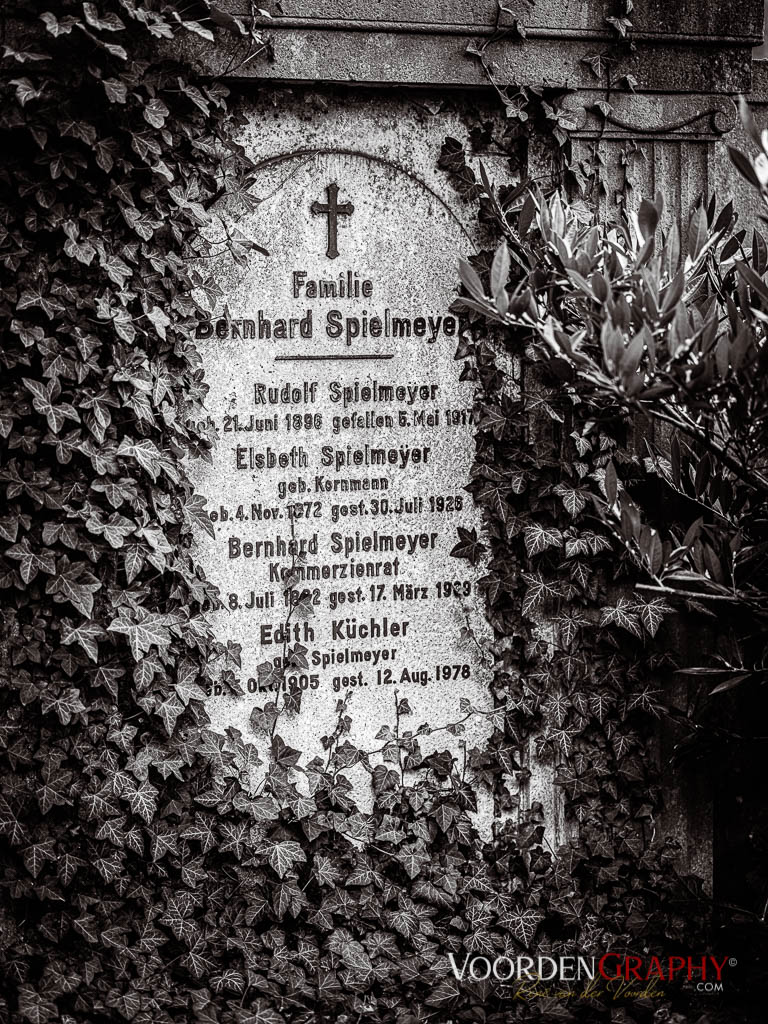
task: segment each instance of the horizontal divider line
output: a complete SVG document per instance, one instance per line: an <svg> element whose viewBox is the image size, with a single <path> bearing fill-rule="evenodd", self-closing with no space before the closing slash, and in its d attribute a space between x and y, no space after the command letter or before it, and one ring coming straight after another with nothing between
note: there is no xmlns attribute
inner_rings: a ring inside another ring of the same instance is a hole
<svg viewBox="0 0 768 1024"><path fill-rule="evenodd" d="M326 354L324 355L302 355L276 356L274 361L334 361L343 360L347 361L362 360L386 360L394 358L394 354Z"/></svg>

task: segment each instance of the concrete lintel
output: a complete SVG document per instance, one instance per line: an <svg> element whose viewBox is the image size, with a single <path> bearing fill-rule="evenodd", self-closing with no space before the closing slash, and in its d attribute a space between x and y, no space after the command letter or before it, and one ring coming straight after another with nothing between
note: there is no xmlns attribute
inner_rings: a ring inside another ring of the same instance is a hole
<svg viewBox="0 0 768 1024"><path fill-rule="evenodd" d="M196 45L201 61L209 72L233 78L260 78L286 82L313 82L376 85L483 87L489 84L480 62L465 52L476 36L447 35L314 29L272 28L275 60L271 63L249 58L248 49L220 38L215 46ZM751 86L751 47L645 43L637 41L633 52L617 53L610 67L614 83L624 75L633 75L638 91L678 93L749 93ZM567 39L527 39L520 42L504 40L490 44L484 53L497 65L497 78L520 85L547 86L563 89L593 89L600 86L586 59L601 51L592 41Z"/></svg>

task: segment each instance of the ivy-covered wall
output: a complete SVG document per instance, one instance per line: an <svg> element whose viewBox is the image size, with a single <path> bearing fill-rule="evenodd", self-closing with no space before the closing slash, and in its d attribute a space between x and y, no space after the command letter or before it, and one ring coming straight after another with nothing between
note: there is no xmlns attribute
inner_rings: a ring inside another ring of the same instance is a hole
<svg viewBox="0 0 768 1024"><path fill-rule="evenodd" d="M263 1024L324 1021L649 1020L648 1004L629 998L564 1008L556 998L513 1004L487 980L458 985L449 962L469 955L598 954L609 949L669 951L708 949L700 882L675 868L676 845L654 826L663 791L650 746L660 710L655 675L663 670L663 601L625 599L611 540L589 515L589 489L611 487L608 467L620 444L621 425L596 426L581 408L565 408L549 381L505 378L481 323L465 333L456 356L478 384L477 462L470 489L487 516L492 564L483 586L496 637L498 724L490 743L465 769L438 752L418 764L408 760L410 739L397 735L393 759L368 764L376 802L370 814L357 810L344 770L364 757L349 735L343 707L326 760L307 763L274 732L269 749L256 749L247 736L209 732L204 699L208 685L237 686L239 651L216 641L204 617L218 599L195 560L194 531L208 528L204 500L187 481L188 460L206 457L213 439L188 425L202 421L206 385L191 336L218 296L200 231L216 198L248 190L249 163L236 140L241 123L222 75L196 72L184 59L181 40L226 51L234 37L249 75L269 56L269 44L249 20L205 3L186 10L131 0L81 4L64 0L51 11L23 2L4 11L0 258L6 271L0 301L0 479L4 500L0 522L0 762L2 1017L11 1021ZM472 824L476 787L492 787L503 812L515 811L514 792L526 773L517 756L534 734L557 771L575 829L573 840L553 850L538 806L501 817L491 841L480 840ZM437 158L492 231L500 229L498 199L450 143ZM488 253L475 266L493 286L510 271ZM535 633L545 608L558 628L555 650ZM521 204L518 234L552 229ZM670 993L660 1012L671 1016L687 999ZM228 243L243 260L254 242L237 237ZM466 273L464 314L479 285ZM264 783L254 783L251 768L268 763ZM549 115L542 105L531 122L546 127Z"/></svg>

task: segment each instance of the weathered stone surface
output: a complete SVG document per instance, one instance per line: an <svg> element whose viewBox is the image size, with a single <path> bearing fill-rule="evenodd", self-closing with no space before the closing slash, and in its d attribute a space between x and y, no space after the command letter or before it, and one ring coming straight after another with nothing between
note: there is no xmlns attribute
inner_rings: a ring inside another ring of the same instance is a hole
<svg viewBox="0 0 768 1024"><path fill-rule="evenodd" d="M572 134L579 138L626 139L673 139L681 143L688 141L713 141L735 128L738 120L736 104L730 96L718 94L645 94L627 91L612 94L608 105L601 110L597 105L601 100L605 101L605 94L602 90L589 89L576 91L565 98L565 106L572 112L574 125Z"/></svg>
<svg viewBox="0 0 768 1024"><path fill-rule="evenodd" d="M203 65L217 75L232 71L233 77L274 79L280 81L383 84L395 82L415 86L436 85L486 88L489 82L479 62L467 55L467 47L478 42L476 33L432 34L425 32L316 27L294 28L275 25L270 30L275 46L274 63L247 62L249 52L246 46L228 45L228 49L197 48ZM719 48L676 42L660 47L657 41L637 40L633 52L618 52L612 69L616 79L631 73L641 89L675 92L741 92L750 90L751 42ZM548 86L567 89L593 88L596 79L585 61L610 41L601 35L588 39L546 33L538 39L532 31L524 41L507 39L488 45L487 56L497 64L500 78L521 85Z"/></svg>
<svg viewBox="0 0 768 1024"><path fill-rule="evenodd" d="M581 91L567 98L576 127L573 133L573 154L577 162L583 162L595 172L598 181L591 197L597 204L600 215L605 218L617 217L622 203L634 208L644 196L651 198L661 193L666 204L662 225L665 230L674 222L686 224L694 207L713 190L718 172L719 152L726 149L721 140L729 140L739 121L735 101L727 96L714 94L674 95L619 94L613 97L607 114L597 111L598 94Z"/></svg>
<svg viewBox="0 0 768 1024"><path fill-rule="evenodd" d="M750 139L737 117L733 131L724 136L720 142L714 146L710 162L710 190L717 193L722 204L732 197L739 216L739 226L748 229L748 242L751 243L751 228L756 225L765 235L765 224L759 221L760 214L764 213L759 197L754 188L741 178L735 171L728 155L727 147L731 146L753 156L757 151L754 142ZM746 97L759 129L768 128L768 60L756 60L753 64L753 77L752 92Z"/></svg>
<svg viewBox="0 0 768 1024"><path fill-rule="evenodd" d="M496 0L430 0L380 0L375 4L352 5L342 0L282 0L276 23L307 22L340 22L386 26L417 26L423 29L472 26L480 29L495 25L498 16L500 26L509 25L518 19L529 34L544 29L557 30L564 36L576 33L615 37L605 19L615 13L603 0L539 0L534 5L527 0L508 0L500 12ZM702 36L753 41L760 38L762 27L762 5L760 0L739 0L727 6L715 1L685 0L672 6L666 0L645 0L636 4L631 16L634 35ZM247 13L247 6L240 0L232 0L229 9Z"/></svg>
<svg viewBox="0 0 768 1024"><path fill-rule="evenodd" d="M740 0L726 8L716 2L696 3L691 0L672 6L659 0L636 5L632 13L632 49L621 43L614 27L606 20L614 13L609 5L593 0L507 4L504 12L488 0L423 4L410 0L383 2L359 10L334 0L317 4L296 0L281 5L279 15L259 22L274 40L275 59L271 64L250 60L247 47L199 48L203 62L216 73L291 81L351 82L474 87L488 85L481 63L467 55L467 48L485 47L486 57L497 64L500 78L522 85L546 85L575 89L593 89L597 82L585 58L607 53L611 60L611 79L615 84L627 73L636 78L639 91L736 93L749 91L752 48L762 40L762 5L760 0ZM234 13L250 14L242 0L232 0L228 8ZM517 22L526 33L497 31Z"/></svg>
<svg viewBox="0 0 768 1024"><path fill-rule="evenodd" d="M753 51L753 57L757 60L764 60L768 55L768 44L765 40L765 31L766 21L768 18L768 0L764 1L765 12L762 29L762 36L759 44Z"/></svg>
<svg viewBox="0 0 768 1024"><path fill-rule="evenodd" d="M197 480L215 515L216 539L201 538L201 562L221 589L224 608L215 617L218 636L242 644L242 697L213 694L209 706L215 728L234 726L253 736L249 720L254 707L282 701L284 688L268 670L299 643L308 666L286 673L302 694L299 713L284 713L279 732L292 745L318 755L338 722L338 700L348 696L353 740L369 751L384 746L378 730L396 725L395 694L407 699L414 714L400 719L401 733L426 721L437 728L466 717L466 702L487 712L491 704L485 651L490 640L475 582L482 569L450 556L459 528L480 529L479 516L464 488L473 458L472 383L459 381L457 318L449 314L459 255L471 251L474 240L433 167L442 134L465 130L455 114L440 119L439 135L423 129L424 110L384 99L375 104L328 105L310 119L299 101L293 113L250 108L244 142L261 163L252 188L253 208L234 198L220 211L224 224L267 248L269 257L250 254L242 266L223 258L212 269L224 295L200 343L211 389L207 405L221 438L212 463ZM466 735L423 737L421 749L450 746L458 757L487 732L487 718L474 716L466 724ZM295 579L301 605L286 606L285 584Z"/></svg>

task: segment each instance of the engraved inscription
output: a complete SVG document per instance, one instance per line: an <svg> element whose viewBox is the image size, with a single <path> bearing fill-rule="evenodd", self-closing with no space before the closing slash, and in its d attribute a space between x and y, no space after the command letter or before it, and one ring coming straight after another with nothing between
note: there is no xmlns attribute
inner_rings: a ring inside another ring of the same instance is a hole
<svg viewBox="0 0 768 1024"><path fill-rule="evenodd" d="M240 696L222 691L210 694L213 726L252 730L252 711L291 693L301 693L300 705L280 732L316 753L335 726L338 698L349 695L356 740L376 748L375 734L392 716L395 690L412 705L415 729L424 720L436 726L457 718L462 697L481 709L490 705L485 646L490 643L477 582L483 568L450 556L459 527L481 529L478 514L465 490L474 446L473 384L459 379L455 351L462 327L450 309L458 248L467 241L444 210L412 180L363 159L322 157L312 167L299 167L277 189L266 171L263 192L276 198L260 207L258 227L273 256L259 267L221 266L225 304L196 330L210 387L209 422L220 440L198 485L209 498L216 539L201 538L203 565L220 589L223 607L215 616L219 639L241 644ZM476 741L485 728L481 722L461 736L441 736L440 746ZM316 216L327 217L327 251L318 254L314 245ZM326 204L310 200L321 174L329 181ZM337 271L339 217L344 217L344 267ZM356 200L339 202L340 190ZM419 738L425 753L433 741Z"/></svg>

